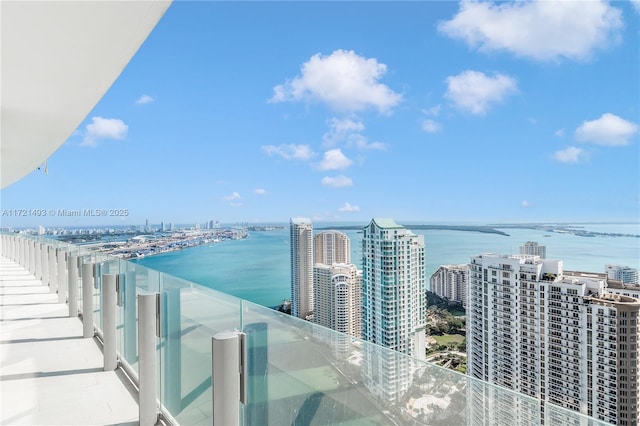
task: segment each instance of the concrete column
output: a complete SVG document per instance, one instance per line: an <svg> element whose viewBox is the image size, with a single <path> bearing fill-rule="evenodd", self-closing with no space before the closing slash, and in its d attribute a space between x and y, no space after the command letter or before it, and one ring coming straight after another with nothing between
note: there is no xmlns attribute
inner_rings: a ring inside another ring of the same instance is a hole
<svg viewBox="0 0 640 426"><path fill-rule="evenodd" d="M239 372L240 358L240 347L239 336L237 332L223 332L215 335L212 339L212 381L213 403L213 425L239 425L240 401L240 376Z"/></svg>
<svg viewBox="0 0 640 426"><path fill-rule="evenodd" d="M68 299L69 317L78 317L78 256L69 255L67 258L68 284Z"/></svg>
<svg viewBox="0 0 640 426"><path fill-rule="evenodd" d="M60 248L56 250L57 254L57 272L58 294L58 303L67 303L67 287L68 283L67 272L67 264L66 257L67 253Z"/></svg>
<svg viewBox="0 0 640 426"><path fill-rule="evenodd" d="M156 374L157 369L156 365L156 347L157 337L156 333L157 297L157 293L138 295L138 336L139 358L138 366L139 386L139 421L141 426L152 426L156 423L158 416L156 384Z"/></svg>
<svg viewBox="0 0 640 426"><path fill-rule="evenodd" d="M104 366L104 371L112 371L116 369L117 365L116 334L116 274L106 274L102 276L102 297L103 301L102 318Z"/></svg>
<svg viewBox="0 0 640 426"><path fill-rule="evenodd" d="M94 334L93 307L93 293L94 289L93 280L94 282L93 273L93 263L86 263L82 265L82 295L83 305L82 309L83 321L83 338L93 338Z"/></svg>

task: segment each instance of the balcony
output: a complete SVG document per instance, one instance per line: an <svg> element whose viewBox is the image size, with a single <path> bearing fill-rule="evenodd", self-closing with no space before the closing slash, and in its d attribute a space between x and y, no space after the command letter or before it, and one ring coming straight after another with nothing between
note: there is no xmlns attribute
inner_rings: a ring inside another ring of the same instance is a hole
<svg viewBox="0 0 640 426"><path fill-rule="evenodd" d="M18 271L29 280L25 292L40 291L58 301L33 308L67 310L64 320L75 322L76 334L69 339L51 340L50 358L76 340L93 343L95 334L103 344L104 369L127 375L139 389L111 388L106 392L110 402L120 397L141 401L137 413L116 421L153 424L158 417L168 424L215 424L221 410L236 417L235 424L393 424L420 423L466 424L475 423L506 424L495 419L512 417L515 409L522 418L539 419L541 401L316 325L145 267L60 242L36 237L2 235L2 285L5 293L10 285L7 270ZM2 423L14 422L21 410L34 413L32 422L108 424L95 416L78 419L82 410L73 399L68 399L68 417L62 418L59 411L47 412L36 391L36 402L25 398L20 407L3 407ZM244 334L242 352L239 345L232 346L232 357L212 355L212 336L219 341L240 331ZM545 415L562 414L568 425L596 420L545 403ZM81 375L82 364L75 368L58 371L54 374L67 384ZM40 319L38 326L44 334L53 335L60 317ZM152 294L154 302L152 328L145 330L149 312L140 302ZM229 371L235 384L217 393L219 375L226 376ZM414 409L422 400L438 405L438 410ZM27 386L32 377L15 376L11 382ZM145 416L150 391L154 422ZM61 401L72 397L72 390L59 387ZM13 307L3 301L2 314L5 319ZM3 349L3 360L17 349L10 345ZM212 387L212 369L221 364L223 373L215 374ZM240 380L244 385L242 399L232 391L240 388ZM116 363L107 369L112 349ZM240 365L230 362L236 357L244 362ZM142 353L150 340L152 350ZM149 388L149 374L154 375ZM478 401L490 411L476 405ZM82 339L88 327L89 336Z"/></svg>

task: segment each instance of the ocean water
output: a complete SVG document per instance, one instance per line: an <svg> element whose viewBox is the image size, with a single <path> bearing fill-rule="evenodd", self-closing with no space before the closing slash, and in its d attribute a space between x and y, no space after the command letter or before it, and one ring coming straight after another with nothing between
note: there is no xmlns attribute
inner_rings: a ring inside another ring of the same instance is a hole
<svg viewBox="0 0 640 426"><path fill-rule="evenodd" d="M134 260L136 263L266 306L275 306L290 298L289 243L289 229L285 228L272 231L250 232L247 239L222 242ZM603 273L605 264L611 263L640 268L640 238L624 237L587 237L525 229L504 229L509 236L473 232L441 230L414 231L425 236L427 281L431 274L442 264L467 263L472 256L484 253L519 254L519 246L528 241L534 241L547 246L547 258L564 260L564 270L576 270ZM580 227L590 231L608 233L640 234L640 224L581 224ZM355 230L345 232L351 239L352 262L361 267L361 242L362 234Z"/></svg>

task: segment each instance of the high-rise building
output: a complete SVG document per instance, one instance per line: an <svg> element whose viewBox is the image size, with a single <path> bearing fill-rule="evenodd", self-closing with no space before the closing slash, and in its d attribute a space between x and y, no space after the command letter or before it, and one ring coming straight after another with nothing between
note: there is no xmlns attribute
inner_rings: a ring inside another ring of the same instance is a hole
<svg viewBox="0 0 640 426"><path fill-rule="evenodd" d="M637 425L640 418L638 395L640 384L640 358L638 354L640 301L631 297L611 293L607 288L607 278L605 274L563 271L563 261L542 259L538 256L485 254L472 258L469 267L469 291L467 313L467 329L468 375L509 388L541 400L541 419L546 421L542 401L547 402L615 424Z"/></svg>
<svg viewBox="0 0 640 426"><path fill-rule="evenodd" d="M632 268L628 266L617 265L611 264L607 264L605 267L605 271L609 278L620 281L626 284L640 284L638 269Z"/></svg>
<svg viewBox="0 0 640 426"><path fill-rule="evenodd" d="M338 231L325 231L315 235L314 240L314 252L313 250L314 263L322 263L320 264L330 265L334 263L351 263L350 248L350 238L345 234Z"/></svg>
<svg viewBox="0 0 640 426"><path fill-rule="evenodd" d="M40 225L38 227L38 235L45 235L46 230L45 230L44 226Z"/></svg>
<svg viewBox="0 0 640 426"><path fill-rule="evenodd" d="M546 246L540 245L536 242L531 241L527 241L524 245L520 246L520 254L527 255L533 255L538 256L542 259L546 259Z"/></svg>
<svg viewBox="0 0 640 426"><path fill-rule="evenodd" d="M291 315L305 319L310 318L313 312L313 226L311 220L306 218L297 217L290 219L290 256L291 278Z"/></svg>
<svg viewBox="0 0 640 426"><path fill-rule="evenodd" d="M174 225L171 221L169 224L169 231L174 231Z"/></svg>
<svg viewBox="0 0 640 426"><path fill-rule="evenodd" d="M314 309L313 322L340 332L359 338L361 337L361 326L362 274L354 264L336 263L330 265L315 263L313 270L313 281Z"/></svg>
<svg viewBox="0 0 640 426"><path fill-rule="evenodd" d="M362 275L355 265L350 263L350 238L345 234L338 231L325 231L315 235L313 241L313 257L314 261L313 274L314 322L337 331L359 338L361 337L361 325Z"/></svg>
<svg viewBox="0 0 640 426"><path fill-rule="evenodd" d="M162 232L166 231L166 229L164 221L161 221L160 228L160 229Z"/></svg>
<svg viewBox="0 0 640 426"><path fill-rule="evenodd" d="M467 303L467 274L468 264L461 264L459 265L442 265L430 276L430 288L432 292L451 301L460 302L465 308Z"/></svg>
<svg viewBox="0 0 640 426"><path fill-rule="evenodd" d="M362 264L363 268L363 339L384 346L414 357L421 358L425 357L425 324L426 320L424 255L425 251L424 238L399 225L390 219L374 218L363 230Z"/></svg>
<svg viewBox="0 0 640 426"><path fill-rule="evenodd" d="M363 275L362 280L362 331L363 339L416 358L425 358L426 295L425 280L424 236L419 236L399 225L392 220L375 218L363 229L362 252ZM381 356L365 351L363 355L363 372L365 384L371 392L391 401L396 400L409 388L413 372L402 357Z"/></svg>

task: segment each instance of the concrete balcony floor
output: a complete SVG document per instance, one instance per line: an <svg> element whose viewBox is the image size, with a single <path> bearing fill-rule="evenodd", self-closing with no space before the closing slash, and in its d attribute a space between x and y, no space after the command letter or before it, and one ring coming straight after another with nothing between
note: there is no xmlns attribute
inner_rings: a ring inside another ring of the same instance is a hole
<svg viewBox="0 0 640 426"><path fill-rule="evenodd" d="M0 257L0 425L131 425L138 424L137 392L128 382L120 370L104 372L101 345L93 338L82 339L82 323L78 317L68 317L68 306L58 302L57 294L50 293L49 288L20 266L4 257Z"/></svg>

